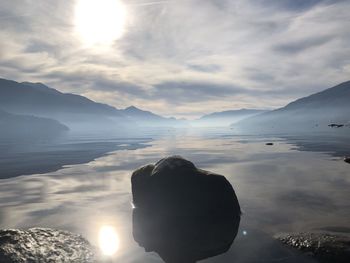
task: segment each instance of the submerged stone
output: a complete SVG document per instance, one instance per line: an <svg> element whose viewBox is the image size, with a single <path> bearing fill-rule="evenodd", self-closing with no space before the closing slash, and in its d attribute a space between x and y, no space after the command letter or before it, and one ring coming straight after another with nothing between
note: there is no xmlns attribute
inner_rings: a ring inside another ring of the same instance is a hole
<svg viewBox="0 0 350 263"><path fill-rule="evenodd" d="M350 262L350 237L347 235L336 235L329 233L310 233L305 233L281 234L274 236L285 244L297 249L303 252L305 252L314 257L320 262L345 263Z"/></svg>
<svg viewBox="0 0 350 263"><path fill-rule="evenodd" d="M197 169L193 163L178 156L172 156L161 160L155 164L147 165L135 171L132 176L132 190L134 207L133 214L133 233L135 241L147 251L155 251L168 263L189 263L224 253L230 248L237 234L241 213L239 204L233 188L224 176L219 175L203 170Z"/></svg>
<svg viewBox="0 0 350 263"><path fill-rule="evenodd" d="M33 229L26 230L10 229L0 230L0 263L26 263L43 262L47 263L60 262L85 263L90 263L95 262L94 255L94 249L89 242L79 235L64 231L44 228L31 228Z"/></svg>

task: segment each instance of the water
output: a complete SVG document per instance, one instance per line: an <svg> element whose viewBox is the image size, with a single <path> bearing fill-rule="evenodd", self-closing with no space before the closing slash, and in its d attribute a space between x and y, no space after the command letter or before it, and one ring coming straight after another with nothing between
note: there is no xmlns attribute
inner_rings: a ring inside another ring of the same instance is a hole
<svg viewBox="0 0 350 263"><path fill-rule="evenodd" d="M251 136L233 135L230 130L214 130L207 131L197 130L166 130L159 132L150 132L141 135L96 137L79 135L62 139L52 144L47 142L11 143L1 142L0 147L7 150L1 154L1 175L0 186L0 228L48 227L67 230L83 234L93 244L97 245L98 230L107 224L116 228L120 241L120 247L113 259L117 262L162 262L155 253L147 253L135 243L132 237L131 215L132 211L130 177L133 170L147 163L153 163L165 156L178 154L194 162L197 167L225 175L235 189L243 211L239 235L227 254L202 262L228 262L232 260L236 262L269 262L273 259L288 263L288 257L298 257L298 254L289 254L271 237L278 232L305 231L321 229L336 229L349 230L350 208L350 165L342 161L342 156L350 153L350 144L347 138L316 136ZM274 146L266 146L265 142L273 142ZM26 174L29 166L33 174ZM301 258L307 262L313 262L308 258Z"/></svg>

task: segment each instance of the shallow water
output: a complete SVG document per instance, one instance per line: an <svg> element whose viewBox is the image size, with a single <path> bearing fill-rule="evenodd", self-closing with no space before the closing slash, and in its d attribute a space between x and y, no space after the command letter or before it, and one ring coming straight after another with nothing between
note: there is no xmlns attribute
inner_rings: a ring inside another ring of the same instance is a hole
<svg viewBox="0 0 350 263"><path fill-rule="evenodd" d="M233 135L230 130L193 131L189 130L168 130L157 134L151 132L143 135L124 138L118 136L100 137L72 137L68 140L49 146L51 154L47 154L47 146L31 151L27 150L29 156L39 154L37 159L25 159L22 151L12 145L9 153L11 162L1 162L1 168L3 173L12 169L8 164L26 167L25 162L29 162L33 170L47 160L55 159L55 147L61 149L59 156L65 156L64 161L47 168L48 173L19 176L0 180L0 228L25 228L37 226L64 229L83 234L88 240L97 245L98 230L105 225L111 225L116 228L120 239L120 247L113 259L117 262L162 262L156 254L146 252L133 241L131 226L131 192L130 177L133 170L147 163L153 163L165 156L178 154L194 162L197 167L225 175L235 189L243 211L239 235L229 252L225 255L204 261L207 262L258 262L276 260L282 261L289 256L294 257L299 255L290 255L272 239L273 234L280 232L307 231L324 228L349 229L350 207L350 165L344 162L341 156L350 153L350 146L344 138L337 139L324 137L256 136ZM101 149L85 159L80 157L98 147ZM274 146L266 146L265 142L273 142ZM309 258L304 258L305 262L312 262Z"/></svg>

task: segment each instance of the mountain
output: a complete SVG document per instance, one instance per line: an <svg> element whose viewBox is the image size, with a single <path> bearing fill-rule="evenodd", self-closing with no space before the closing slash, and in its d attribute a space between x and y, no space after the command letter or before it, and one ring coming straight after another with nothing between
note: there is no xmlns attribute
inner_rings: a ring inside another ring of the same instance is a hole
<svg viewBox="0 0 350 263"><path fill-rule="evenodd" d="M315 130L329 130L328 125L332 123L341 124L349 124L350 120L350 81L347 81L331 88L325 90L297 100L290 103L284 107L243 120L232 126L240 129L254 131L284 131L310 131L310 129Z"/></svg>
<svg viewBox="0 0 350 263"><path fill-rule="evenodd" d="M153 113L149 111L145 111L138 108L134 106L130 106L121 111L121 113L131 121L135 122L136 123L141 126L147 126L151 127L160 126L170 126L172 127L177 126L181 126L185 125L185 121L178 120L172 117L171 118L167 118Z"/></svg>
<svg viewBox="0 0 350 263"><path fill-rule="evenodd" d="M8 112L15 114L28 114L57 120L67 125L74 130L109 130L115 128L127 128L137 126L174 126L181 125L181 122L173 118L165 118L148 111L144 111L133 106L120 110L109 105L95 102L83 96L67 93L62 93L41 83L19 82L4 79L0 79L0 108Z"/></svg>
<svg viewBox="0 0 350 263"><path fill-rule="evenodd" d="M31 115L54 119L66 125L74 130L104 130L113 126L120 126L126 124L126 119L121 115L117 109L108 105L95 102L79 95L66 93L62 93L43 84L39 83L32 83L26 82L20 83L13 81L4 79L0 79L0 108L10 113L17 114Z"/></svg>
<svg viewBox="0 0 350 263"><path fill-rule="evenodd" d="M29 113L37 115L57 115L66 113L73 114L84 114L105 115L114 116L119 114L117 109L105 104L97 103L82 96L71 94L62 93L54 89L48 87L40 83L30 83L26 82L20 83L10 80L0 79L0 102L1 108L10 112L22 114L25 113Z"/></svg>
<svg viewBox="0 0 350 263"><path fill-rule="evenodd" d="M197 120L196 120L191 124L194 126L210 127L217 126L215 127L224 126L228 126L233 123L235 123L241 120L255 115L260 114L267 111L262 110L248 109L241 109L239 110L231 110L219 112L216 112L209 114L203 116Z"/></svg>
<svg viewBox="0 0 350 263"><path fill-rule="evenodd" d="M135 119L142 118L148 118L154 120L158 120L156 121L167 119L153 113L149 111L145 111L138 108L134 106L129 106L131 107L128 107L123 110L123 114L128 117Z"/></svg>
<svg viewBox="0 0 350 263"><path fill-rule="evenodd" d="M19 135L32 136L48 135L52 135L66 131L68 131L68 127L54 120L46 118L35 117L33 116L12 114L2 110L0 110L0 137L15 137Z"/></svg>

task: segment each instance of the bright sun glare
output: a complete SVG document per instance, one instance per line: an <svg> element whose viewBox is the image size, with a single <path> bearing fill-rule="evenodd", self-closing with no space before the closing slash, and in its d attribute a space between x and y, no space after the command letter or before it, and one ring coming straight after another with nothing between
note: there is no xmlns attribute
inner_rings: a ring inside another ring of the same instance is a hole
<svg viewBox="0 0 350 263"><path fill-rule="evenodd" d="M77 0L75 11L75 20L74 22L76 31L80 36L84 43L88 45L109 45L113 43L113 41L121 37L124 33L127 15L127 11L125 5L119 0Z"/></svg>
<svg viewBox="0 0 350 263"><path fill-rule="evenodd" d="M102 226L99 232L99 245L102 253L107 256L111 256L116 253L119 248L119 245L120 241L117 233L114 227L110 226Z"/></svg>

